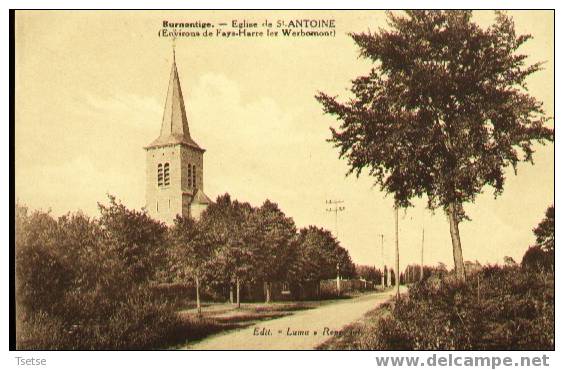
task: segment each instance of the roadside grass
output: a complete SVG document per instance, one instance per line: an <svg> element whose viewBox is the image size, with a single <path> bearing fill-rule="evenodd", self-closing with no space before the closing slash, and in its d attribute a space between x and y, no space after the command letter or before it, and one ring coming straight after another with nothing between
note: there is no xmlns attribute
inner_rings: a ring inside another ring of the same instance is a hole
<svg viewBox="0 0 564 370"><path fill-rule="evenodd" d="M298 311L314 308L320 305L303 302L290 303L252 304L244 304L238 309L233 305L222 304L203 311L201 315L197 314L196 310L192 309L182 311L178 313L181 323L179 330L174 333L174 337L167 343L176 342L171 348L181 348L206 338L213 335L233 330L242 329L253 325L258 322L282 317L290 315Z"/></svg>
<svg viewBox="0 0 564 370"><path fill-rule="evenodd" d="M203 306L202 312L200 316L192 304L187 305L190 308L177 312L181 323L178 328L165 343L168 348L178 349L193 344L210 336L234 330L246 328L259 322L291 315L297 312L312 309L362 295L360 294L353 294L333 299L309 301L258 303L242 303L239 309L234 304L218 303L208 303Z"/></svg>
<svg viewBox="0 0 564 370"><path fill-rule="evenodd" d="M368 312L360 319L353 323L348 325L341 329L339 334L334 336L315 348L317 350L374 350L374 344L377 340L376 336L379 331L379 324L380 320L391 316L393 311L393 302L391 301L381 305L377 308Z"/></svg>
<svg viewBox="0 0 564 370"><path fill-rule="evenodd" d="M375 350L553 350L555 329L554 322L554 273L523 269L517 266L487 266L480 271L469 276L465 284L459 282L451 276L433 277L409 287L409 292L396 304L382 307L367 313L363 319L344 328L342 336L332 338L318 347L318 349Z"/></svg>

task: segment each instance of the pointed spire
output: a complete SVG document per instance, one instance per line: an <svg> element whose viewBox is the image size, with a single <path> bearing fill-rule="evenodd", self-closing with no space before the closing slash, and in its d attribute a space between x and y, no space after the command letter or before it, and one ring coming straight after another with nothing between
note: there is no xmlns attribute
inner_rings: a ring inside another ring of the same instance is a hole
<svg viewBox="0 0 564 370"><path fill-rule="evenodd" d="M176 36L173 36L172 41L173 57L173 61L174 65L176 65L175 52L176 40Z"/></svg>
<svg viewBox="0 0 564 370"><path fill-rule="evenodd" d="M184 144L201 150L197 143L193 141L190 135L188 122L176 62L174 40L173 42L173 62L171 70L161 129L160 136L146 148L158 146L178 144Z"/></svg>

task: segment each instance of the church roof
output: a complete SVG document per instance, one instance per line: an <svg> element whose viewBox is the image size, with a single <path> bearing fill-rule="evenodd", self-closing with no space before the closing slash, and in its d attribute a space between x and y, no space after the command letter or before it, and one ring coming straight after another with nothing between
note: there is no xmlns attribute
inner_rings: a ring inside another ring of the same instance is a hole
<svg viewBox="0 0 564 370"><path fill-rule="evenodd" d="M201 189L198 189L192 201L192 204L199 204L208 205L213 203L213 201L206 195L205 195Z"/></svg>
<svg viewBox="0 0 564 370"><path fill-rule="evenodd" d="M161 129L159 137L144 149L170 145L183 144L202 151L204 150L191 138L186 113L176 62L174 57L169 82L162 123Z"/></svg>

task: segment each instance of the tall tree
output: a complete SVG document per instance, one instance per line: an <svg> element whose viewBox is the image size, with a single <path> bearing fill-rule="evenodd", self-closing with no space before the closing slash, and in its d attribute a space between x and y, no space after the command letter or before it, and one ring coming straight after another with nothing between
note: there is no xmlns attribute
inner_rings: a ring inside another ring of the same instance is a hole
<svg viewBox="0 0 564 370"><path fill-rule="evenodd" d="M213 248L213 244L201 223L196 222L193 218L177 216L170 231L172 265L175 275L181 280L188 278L194 282L196 289L196 304L198 313L201 313L201 301L200 297L201 287L211 262Z"/></svg>
<svg viewBox="0 0 564 370"><path fill-rule="evenodd" d="M540 247L546 252L550 253L554 253L555 235L555 212L554 205L550 205L547 209L545 213L545 217L538 225L533 231L536 237L536 246Z"/></svg>
<svg viewBox="0 0 564 370"><path fill-rule="evenodd" d="M465 217L463 203L472 202L487 184L493 187L495 196L502 194L505 178L504 168L512 166L515 171L519 161L533 162L533 142L553 141L553 130L547 127L547 120L541 102L528 94L525 79L542 68L540 63L526 64L526 56L516 50L532 36L528 35L517 36L512 18L498 11L494 24L485 29L472 22L472 11L431 11L411 10L403 16L388 12L388 29L351 35L360 50L360 55L374 63L368 75L353 79L351 90L354 97L345 103L338 102L336 98L320 92L316 97L323 106L325 112L336 116L341 123L338 129L332 128L332 141L340 151L340 157L347 158L351 173L359 175L365 168L384 192L393 194L396 208L410 206L412 198L427 195L429 209L443 208L449 220L456 276L462 280L466 279L458 225Z"/></svg>
<svg viewBox="0 0 564 370"><path fill-rule="evenodd" d="M330 231L314 226L300 229L288 270L289 279L294 282L300 284L307 282L317 282L318 285L321 279L334 279L337 275L337 266L339 266L339 276L347 278L352 278L356 273L354 265L347 250L339 245L339 243L331 233Z"/></svg>
<svg viewBox="0 0 564 370"><path fill-rule="evenodd" d="M99 224L103 235L102 240L104 252L114 257L108 259L106 263L114 263L121 260L120 273L123 279L136 284L144 284L153 280L158 272L165 266L166 256L166 238L167 226L150 218L146 212L128 209L113 196L108 195L109 205L98 204L100 212ZM124 280L123 285L127 285Z"/></svg>
<svg viewBox="0 0 564 370"><path fill-rule="evenodd" d="M378 269L374 266L360 265L355 265L355 268L356 276L365 280L373 282L378 285L381 281L382 271Z"/></svg>
<svg viewBox="0 0 564 370"><path fill-rule="evenodd" d="M250 222L251 227L250 232L252 233L257 253L257 276L264 281L266 294L265 301L270 303L271 297L271 283L274 281L279 281L287 279L288 275L288 269L292 256L293 244L296 238L296 228L293 219L285 215L280 209L276 203L266 200L260 208L253 212Z"/></svg>
<svg viewBox="0 0 564 370"><path fill-rule="evenodd" d="M554 222L555 216L555 210L553 204L546 209L545 216L533 230L536 237L536 244L530 247L524 255L521 264L524 267L538 270L553 271L554 269L555 257L554 251L555 235L555 226Z"/></svg>
<svg viewBox="0 0 564 370"><path fill-rule="evenodd" d="M219 197L215 203L211 205L202 216L202 222L206 228L206 232L211 236L216 247L212 263L213 265L214 277L216 281L229 284L231 295L233 284L236 288L237 306L240 307L240 290L242 283L253 281L256 262L256 245L253 231L250 225L252 213L256 211L247 203L241 203L236 200L232 201L228 193Z"/></svg>
<svg viewBox="0 0 564 370"><path fill-rule="evenodd" d="M343 248L337 241L333 253L332 253L336 261L339 266L339 273L341 278L349 278L349 279L354 277L356 273L355 266L353 262L347 249Z"/></svg>

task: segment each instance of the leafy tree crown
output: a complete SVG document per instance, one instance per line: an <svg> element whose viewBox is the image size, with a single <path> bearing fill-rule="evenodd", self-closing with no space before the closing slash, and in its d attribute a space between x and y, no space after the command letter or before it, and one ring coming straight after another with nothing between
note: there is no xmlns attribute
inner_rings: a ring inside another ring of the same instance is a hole
<svg viewBox="0 0 564 370"><path fill-rule="evenodd" d="M394 195L397 206L409 206L412 198L427 194L430 208L472 201L485 185L493 186L496 196L502 193L505 179L504 168L511 165L515 171L520 160L533 162L533 141L553 140L553 130L546 127L547 118L540 102L527 93L526 78L541 69L541 63L527 64L525 56L516 50L532 36L516 35L513 20L499 11L494 24L484 30L471 20L471 11L413 11L401 15L388 13L389 28L374 32L351 34L360 51L360 56L372 60L373 67L368 74L352 80L352 98L344 103L322 92L315 97L322 103L325 112L336 116L340 122L340 128L332 128L332 141L340 151L340 157L347 158L351 173L358 175L366 168L381 189Z"/></svg>

